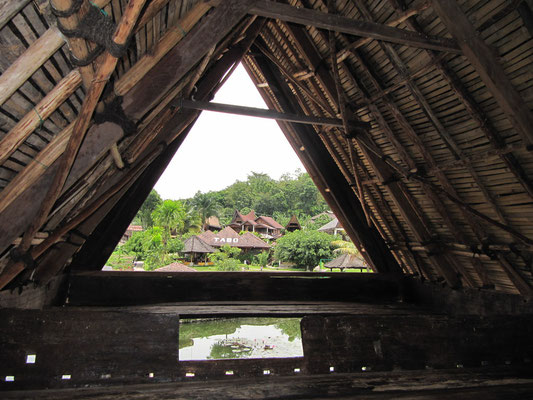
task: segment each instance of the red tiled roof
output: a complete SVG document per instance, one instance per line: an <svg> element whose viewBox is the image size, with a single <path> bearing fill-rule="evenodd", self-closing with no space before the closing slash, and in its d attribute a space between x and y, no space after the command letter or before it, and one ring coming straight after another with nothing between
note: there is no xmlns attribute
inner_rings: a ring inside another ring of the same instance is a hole
<svg viewBox="0 0 533 400"><path fill-rule="evenodd" d="M256 219L257 220L263 220L265 223L273 228L278 229L283 229L285 228L271 217L265 216L261 216Z"/></svg>
<svg viewBox="0 0 533 400"><path fill-rule="evenodd" d="M248 214L244 215L243 215L239 213L244 221L252 221L256 219L255 211L253 210L251 210Z"/></svg>
<svg viewBox="0 0 533 400"><path fill-rule="evenodd" d="M143 229L144 228L140 225L129 225L127 229L129 231L142 231Z"/></svg>
<svg viewBox="0 0 533 400"><path fill-rule="evenodd" d="M157 269L152 272L197 272L196 270L185 265L180 263L175 262L166 266Z"/></svg>

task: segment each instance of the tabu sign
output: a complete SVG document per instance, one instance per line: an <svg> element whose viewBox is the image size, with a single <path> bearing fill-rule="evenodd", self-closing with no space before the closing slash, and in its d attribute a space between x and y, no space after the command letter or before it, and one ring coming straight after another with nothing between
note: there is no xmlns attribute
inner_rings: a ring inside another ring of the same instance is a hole
<svg viewBox="0 0 533 400"><path fill-rule="evenodd" d="M215 237L214 240L215 243L237 243L239 242L239 238L221 238Z"/></svg>

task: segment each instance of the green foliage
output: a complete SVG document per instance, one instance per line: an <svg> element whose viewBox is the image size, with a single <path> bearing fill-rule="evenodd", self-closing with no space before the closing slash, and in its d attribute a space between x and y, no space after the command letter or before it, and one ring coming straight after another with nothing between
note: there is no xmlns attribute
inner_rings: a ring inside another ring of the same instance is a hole
<svg viewBox="0 0 533 400"><path fill-rule="evenodd" d="M154 224L152 217L152 213L162 201L160 195L153 188L137 213L135 219L140 221L141 224L145 230L153 226Z"/></svg>
<svg viewBox="0 0 533 400"><path fill-rule="evenodd" d="M351 241L339 240L335 240L331 242L331 243L334 248L333 252L337 256L343 254L349 254L359 256L362 258L359 253L359 252L355 246Z"/></svg>
<svg viewBox="0 0 533 400"><path fill-rule="evenodd" d="M298 170L293 174L285 174L277 181L265 174L253 172L249 175L246 181L238 181L221 191L205 193L210 199L219 205L220 217L221 222L227 224L231 218L236 208L245 215L253 209L257 215L267 215L272 216L284 226L289 220L290 216L294 214L298 216L307 215L312 216L328 209L327 205L308 174Z"/></svg>
<svg viewBox="0 0 533 400"><path fill-rule="evenodd" d="M170 253L178 253L184 250L184 243L182 239L183 238L176 237L172 238L168 241L167 250Z"/></svg>
<svg viewBox="0 0 533 400"><path fill-rule="evenodd" d="M237 259L231 258L227 258L216 263L216 268L218 269L216 270L229 272L230 271L240 271L240 261Z"/></svg>
<svg viewBox="0 0 533 400"><path fill-rule="evenodd" d="M312 270L319 262L320 258L332 258L331 236L327 234L313 230L298 230L287 234L278 240L274 250L274 255L277 260L295 263L298 267Z"/></svg>
<svg viewBox="0 0 533 400"><path fill-rule="evenodd" d="M201 228L203 231L203 226L209 217L214 216L218 216L218 214L220 207L215 198L211 193L205 193L197 192L191 200L191 204L192 208L197 214L199 216Z"/></svg>
<svg viewBox="0 0 533 400"><path fill-rule="evenodd" d="M172 230L180 230L183 228L185 216L185 210L183 205L180 201L170 200L165 200L156 207L152 214L153 221L159 226L163 228L164 234L163 238L165 242L169 239Z"/></svg>
<svg viewBox="0 0 533 400"><path fill-rule="evenodd" d="M268 251L263 251L256 256L257 262L263 268L267 266L269 260L270 254L270 252Z"/></svg>
<svg viewBox="0 0 533 400"><path fill-rule="evenodd" d="M217 270L224 271L236 271L240 270L240 261L236 257L241 253L241 249L227 245L224 245L216 252L209 255L210 261L214 262Z"/></svg>

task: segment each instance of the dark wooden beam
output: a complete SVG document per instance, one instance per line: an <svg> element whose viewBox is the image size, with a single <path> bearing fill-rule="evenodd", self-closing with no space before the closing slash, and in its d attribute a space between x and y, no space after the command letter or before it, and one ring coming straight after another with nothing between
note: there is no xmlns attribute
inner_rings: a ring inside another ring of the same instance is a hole
<svg viewBox="0 0 533 400"><path fill-rule="evenodd" d="M410 31L394 28L376 23L357 20L341 16L328 14L315 10L297 7L266 0L259 0L251 7L250 12L252 14L288 22L320 28L348 34L376 39L411 46L455 53L460 53L459 47L454 41L446 38L442 38L423 35Z"/></svg>
<svg viewBox="0 0 533 400"><path fill-rule="evenodd" d="M173 86L177 82L214 46L236 25L246 14L253 2L238 0L229 0L220 3L211 13L171 50L159 61L157 65L140 80L123 98L123 107L127 116L133 119L139 119L159 101Z"/></svg>
<svg viewBox="0 0 533 400"><path fill-rule="evenodd" d="M533 114L508 77L493 51L481 37L455 0L431 0L432 7L452 35L457 41L465 56L471 63L514 127L521 136L527 146L533 148Z"/></svg>
<svg viewBox="0 0 533 400"><path fill-rule="evenodd" d="M339 127L343 127L343 121L339 119L317 117L299 114L281 113L276 111L251 107L233 105L184 99L179 99L172 104L179 108L203 110L226 113L254 117L272 119L297 123L315 125L335 126ZM348 122L351 127L361 129L369 129L371 124L363 122L350 120Z"/></svg>
<svg viewBox="0 0 533 400"><path fill-rule="evenodd" d="M353 241L362 245L378 272L396 274L403 273L377 230L369 227L366 223L364 214L360 204L352 189L328 152L322 141L315 131L305 125L291 125L292 130L302 144L308 160L306 167L313 168L315 175L319 176L324 185L317 185L328 202L337 215L339 219ZM293 93L283 78L276 73L277 69L266 58L258 57L254 61L269 84L269 88L275 93L276 99L284 112L300 112L299 107L293 97ZM283 132L288 136L287 130L281 125Z"/></svg>
<svg viewBox="0 0 533 400"><path fill-rule="evenodd" d="M284 273L251 272L247 273L237 272L230 272L222 274L215 274L208 272L187 273L117 272L83 272L70 276L69 305L88 306L127 306L179 302L214 301L328 301L395 302L400 295L400 282L393 277L381 274L335 273L318 273L295 272L290 274ZM85 260L88 264L93 260Z"/></svg>

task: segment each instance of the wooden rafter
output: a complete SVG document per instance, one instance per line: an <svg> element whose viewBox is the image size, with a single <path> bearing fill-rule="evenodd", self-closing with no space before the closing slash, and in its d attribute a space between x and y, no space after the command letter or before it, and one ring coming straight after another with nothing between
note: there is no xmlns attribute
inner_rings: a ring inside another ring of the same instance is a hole
<svg viewBox="0 0 533 400"><path fill-rule="evenodd" d="M459 49L456 43L450 39L434 37L423 36L416 33L395 28L384 25L356 20L340 16L327 14L315 10L304 8L298 8L268 0L260 0L251 8L250 13L273 19L305 25L363 37L369 37L373 39L387 41L400 44L449 52L458 53Z"/></svg>
<svg viewBox="0 0 533 400"><path fill-rule="evenodd" d="M489 90L527 146L533 146L533 114L507 76L503 68L492 50L479 35L455 0L431 0L433 8L449 31L457 40L465 56L474 67Z"/></svg>
<svg viewBox="0 0 533 400"><path fill-rule="evenodd" d="M34 235L44 223L50 212L61 191L76 157L80 146L89 127L93 113L96 107L105 86L116 66L118 59L107 52L97 71L89 89L73 129L73 133L61 158L61 163L52 183L43 202L40 206L38 214L32 224L25 233L19 248L24 252L29 248ZM125 44L143 7L145 0L130 0L122 18L116 29L112 39L116 44L121 45Z"/></svg>
<svg viewBox="0 0 533 400"><path fill-rule="evenodd" d="M123 105L126 115L130 118L138 120L160 100L172 87L178 81L214 46L246 15L252 3L241 0L228 0L219 4L206 18L200 26L195 28L182 40L159 60L157 64L123 97ZM198 47L199 42L204 44Z"/></svg>

